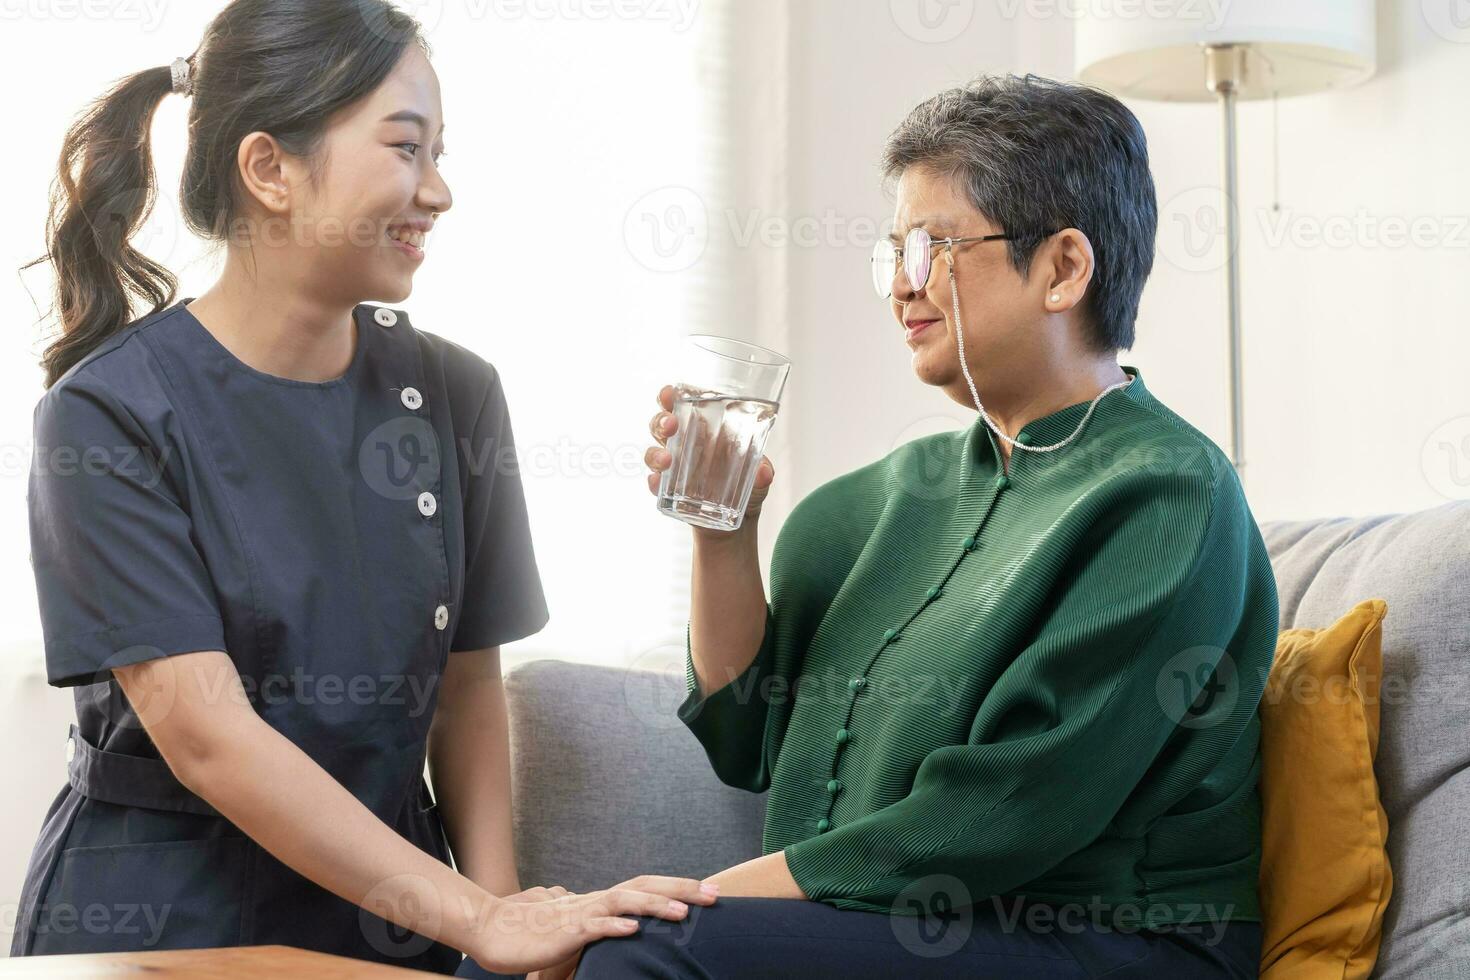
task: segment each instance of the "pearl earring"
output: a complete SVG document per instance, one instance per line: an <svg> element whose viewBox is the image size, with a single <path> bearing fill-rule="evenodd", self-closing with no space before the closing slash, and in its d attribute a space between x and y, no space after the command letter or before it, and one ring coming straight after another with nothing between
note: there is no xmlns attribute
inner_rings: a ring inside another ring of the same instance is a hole
<svg viewBox="0 0 1470 980"><path fill-rule="evenodd" d="M1049 298L1051 302L1059 302L1059 294L1052 294Z"/></svg>

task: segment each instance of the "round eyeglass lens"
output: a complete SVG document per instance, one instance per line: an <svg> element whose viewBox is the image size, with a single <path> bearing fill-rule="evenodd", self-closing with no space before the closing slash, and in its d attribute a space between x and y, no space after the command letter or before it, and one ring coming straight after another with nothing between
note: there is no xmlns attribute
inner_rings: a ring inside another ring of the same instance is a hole
<svg viewBox="0 0 1470 980"><path fill-rule="evenodd" d="M888 239L877 241L873 249L871 263L872 267L873 285L880 298L889 298L891 294L892 281L897 269L897 253L893 244Z"/></svg>
<svg viewBox="0 0 1470 980"><path fill-rule="evenodd" d="M914 292L921 291L926 286L931 269L931 238L928 232L920 227L914 227L907 235L904 247L904 260L905 270L910 282L911 288Z"/></svg>

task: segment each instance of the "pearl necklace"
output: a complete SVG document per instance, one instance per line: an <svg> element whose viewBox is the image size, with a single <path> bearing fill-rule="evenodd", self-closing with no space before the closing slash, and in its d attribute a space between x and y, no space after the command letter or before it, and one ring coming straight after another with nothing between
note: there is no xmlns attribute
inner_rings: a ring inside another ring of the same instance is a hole
<svg viewBox="0 0 1470 980"><path fill-rule="evenodd" d="M1048 452L1060 449L1075 439L1092 414L1099 400L1111 391L1125 387L1133 382L1134 378L1130 377L1128 381L1117 383L1106 388L1095 397L1074 431L1066 439L1049 446L1033 446L1020 443L1003 433L982 407L974 382L968 370L964 352L962 322L960 316L958 292L951 258L948 264L948 275L951 288L959 355L960 366L981 416L996 435L1015 448L1036 452Z"/></svg>

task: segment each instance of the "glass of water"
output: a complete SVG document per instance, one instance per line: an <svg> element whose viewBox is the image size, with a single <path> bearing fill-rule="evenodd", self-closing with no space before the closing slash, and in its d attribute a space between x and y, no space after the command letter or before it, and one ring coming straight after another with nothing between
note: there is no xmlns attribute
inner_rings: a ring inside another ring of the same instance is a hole
<svg viewBox="0 0 1470 980"><path fill-rule="evenodd" d="M675 384L673 410L678 426L665 447L673 460L660 477L657 505L660 513L700 527L729 531L738 530L743 522L768 433L773 424L791 361L779 353L737 340L709 335L688 336L679 371L681 380Z"/></svg>

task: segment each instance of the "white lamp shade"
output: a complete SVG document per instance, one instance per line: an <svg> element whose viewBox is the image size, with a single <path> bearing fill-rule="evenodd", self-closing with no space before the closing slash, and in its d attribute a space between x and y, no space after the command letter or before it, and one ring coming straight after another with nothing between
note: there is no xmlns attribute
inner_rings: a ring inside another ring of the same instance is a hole
<svg viewBox="0 0 1470 980"><path fill-rule="evenodd" d="M1214 101L1219 97L1206 87L1203 44L1238 44L1248 46L1245 83L1236 93L1241 100L1302 94L1357 84L1371 76L1376 64L1374 0L1134 0L1114 0L1109 3L1082 3L1078 6L1075 37L1075 65L1078 79L1126 96L1171 101Z"/></svg>

